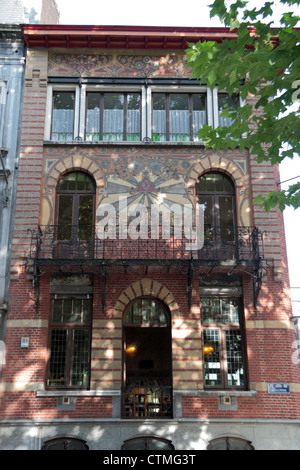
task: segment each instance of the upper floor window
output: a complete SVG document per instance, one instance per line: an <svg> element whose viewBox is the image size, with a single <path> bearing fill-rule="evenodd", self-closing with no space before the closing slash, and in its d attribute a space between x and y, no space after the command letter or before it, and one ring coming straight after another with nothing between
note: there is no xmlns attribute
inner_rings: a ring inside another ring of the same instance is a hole
<svg viewBox="0 0 300 470"><path fill-rule="evenodd" d="M216 127L224 125L229 125L232 121L230 117L222 119L221 112L225 107L234 112L240 104L239 96L228 97L225 93L219 93L217 88L212 91L203 86L169 85L119 85L97 85L85 84L81 86L75 85L52 85L48 86L48 99L45 128L45 140L62 141L82 140L90 142L122 142L127 141L182 142L199 141L198 130L206 124Z"/></svg>
<svg viewBox="0 0 300 470"><path fill-rule="evenodd" d="M152 118L153 122L152 127L152 135L153 141L198 141L197 131L207 123L206 98L206 94L172 93L154 93L152 98L153 108Z"/></svg>
<svg viewBox="0 0 300 470"><path fill-rule="evenodd" d="M140 111L141 105L141 97L139 93L87 93L86 131L85 136L87 141L141 141L141 124L140 126L141 115Z"/></svg>

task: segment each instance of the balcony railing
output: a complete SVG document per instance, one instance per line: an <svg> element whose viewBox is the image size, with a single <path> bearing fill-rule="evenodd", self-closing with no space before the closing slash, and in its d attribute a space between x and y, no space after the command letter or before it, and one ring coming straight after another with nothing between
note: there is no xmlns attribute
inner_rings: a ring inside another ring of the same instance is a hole
<svg viewBox="0 0 300 470"><path fill-rule="evenodd" d="M122 387L122 399L121 414L122 418L135 419L141 418L152 419L172 418L172 410L173 406L172 401L172 387L168 386L156 386L150 387L138 386L140 387L132 386Z"/></svg>
<svg viewBox="0 0 300 470"><path fill-rule="evenodd" d="M159 227L152 232L140 233L141 237L134 239L129 236L123 237L120 230L116 230L116 234L107 234L107 238L101 239L97 236L96 226L75 226L49 225L47 226L40 226L35 230L31 231L30 259L49 261L66 260L89 260L116 263L123 260L156 262L188 260L192 259L201 261L218 260L231 260L252 261L256 259L261 251L262 237L258 229L244 226L232 227L224 227L209 225L204 225L204 245L199 249L190 246L194 240L188 239L182 231L180 238L174 230L167 234ZM158 234L157 238L150 237L154 233Z"/></svg>

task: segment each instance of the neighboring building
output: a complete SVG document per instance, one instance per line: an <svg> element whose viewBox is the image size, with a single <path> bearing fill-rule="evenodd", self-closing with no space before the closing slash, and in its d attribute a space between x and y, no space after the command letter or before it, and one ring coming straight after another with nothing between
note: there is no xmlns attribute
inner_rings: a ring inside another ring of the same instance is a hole
<svg viewBox="0 0 300 470"><path fill-rule="evenodd" d="M201 449L300 449L300 380L288 280L283 218L277 209L266 213L251 203L257 194L277 187L279 169L266 162L259 165L247 150L209 151L198 141L196 131L205 123L222 126L221 110L225 103L234 108L240 101L190 79L190 71L186 69L184 52L189 41L236 38L227 28L186 28L28 25L22 29L27 46L24 110L18 187L12 258L12 277L6 339L6 357L0 390L2 395L0 434L3 448L34 449L76 448L117 450L142 448L188 450ZM204 246L196 246L188 230L199 203L204 208ZM158 209L170 222L168 226L157 218ZM247 101L256 104L253 95Z"/></svg>
<svg viewBox="0 0 300 470"><path fill-rule="evenodd" d="M25 45L22 33L18 23L24 21L22 3L17 1L1 1L0 6L1 15L0 24L0 379L4 357L4 347L5 329L9 297L10 266L11 248L13 229L19 159L22 110L22 104L24 85L25 55Z"/></svg>

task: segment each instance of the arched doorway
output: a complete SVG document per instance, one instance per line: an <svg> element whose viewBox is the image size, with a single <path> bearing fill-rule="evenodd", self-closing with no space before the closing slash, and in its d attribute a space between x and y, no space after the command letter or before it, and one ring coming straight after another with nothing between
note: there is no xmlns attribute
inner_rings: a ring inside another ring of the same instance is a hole
<svg viewBox="0 0 300 470"><path fill-rule="evenodd" d="M57 255L64 258L90 258L93 256L94 242L95 195L96 189L94 180L86 173L77 171L67 173L62 177L58 183L56 190L56 238L59 242L57 245Z"/></svg>
<svg viewBox="0 0 300 470"><path fill-rule="evenodd" d="M122 416L126 418L163 418L172 416L172 370L171 347L171 328L170 313L166 307L159 299L152 297L139 297L130 303L123 314L123 384L122 407Z"/></svg>
<svg viewBox="0 0 300 470"><path fill-rule="evenodd" d="M236 193L233 181L223 173L217 172L208 172L201 177L196 186L196 191L198 203L204 206L204 248L203 253L210 258L217 259L231 259L237 257L237 237L236 206Z"/></svg>

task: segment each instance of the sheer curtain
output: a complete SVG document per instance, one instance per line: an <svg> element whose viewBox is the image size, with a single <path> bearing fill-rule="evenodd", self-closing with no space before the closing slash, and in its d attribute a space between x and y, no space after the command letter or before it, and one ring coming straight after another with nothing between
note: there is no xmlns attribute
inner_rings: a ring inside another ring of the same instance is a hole
<svg viewBox="0 0 300 470"><path fill-rule="evenodd" d="M74 118L74 109L54 109L53 112L52 135L52 140L59 140L68 141L73 140Z"/></svg>

